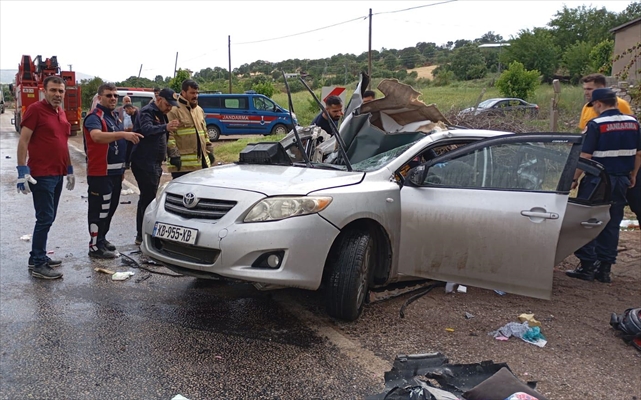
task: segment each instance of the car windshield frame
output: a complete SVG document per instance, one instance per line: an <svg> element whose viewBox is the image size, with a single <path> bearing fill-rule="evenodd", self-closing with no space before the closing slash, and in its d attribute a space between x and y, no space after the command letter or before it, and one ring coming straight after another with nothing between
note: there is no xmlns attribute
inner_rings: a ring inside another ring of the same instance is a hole
<svg viewBox="0 0 641 400"><path fill-rule="evenodd" d="M425 138L421 138L386 151L356 163L352 164L353 171L358 172L372 172L380 169L386 166L407 152L411 148ZM346 170L344 165L328 163L314 163L314 166L332 168Z"/></svg>

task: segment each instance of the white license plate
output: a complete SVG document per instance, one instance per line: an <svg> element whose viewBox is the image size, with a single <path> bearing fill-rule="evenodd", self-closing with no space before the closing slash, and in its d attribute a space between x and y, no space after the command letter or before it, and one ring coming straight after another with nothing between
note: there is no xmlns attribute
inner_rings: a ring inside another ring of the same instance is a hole
<svg viewBox="0 0 641 400"><path fill-rule="evenodd" d="M152 236L155 237L183 243L191 244L195 244L196 239L199 230L156 222L154 226L153 232Z"/></svg>

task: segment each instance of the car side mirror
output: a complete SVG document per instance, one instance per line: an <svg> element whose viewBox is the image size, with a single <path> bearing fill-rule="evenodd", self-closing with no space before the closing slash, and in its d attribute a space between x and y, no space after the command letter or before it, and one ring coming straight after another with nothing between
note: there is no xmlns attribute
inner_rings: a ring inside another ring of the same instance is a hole
<svg viewBox="0 0 641 400"><path fill-rule="evenodd" d="M425 174L427 170L424 165L420 165L410 170L408 173L406 181L409 183L409 186L414 186L418 187L423 185Z"/></svg>
<svg viewBox="0 0 641 400"><path fill-rule="evenodd" d="M87 113L86 111L82 111L81 113L81 117L84 118L86 117Z"/></svg>

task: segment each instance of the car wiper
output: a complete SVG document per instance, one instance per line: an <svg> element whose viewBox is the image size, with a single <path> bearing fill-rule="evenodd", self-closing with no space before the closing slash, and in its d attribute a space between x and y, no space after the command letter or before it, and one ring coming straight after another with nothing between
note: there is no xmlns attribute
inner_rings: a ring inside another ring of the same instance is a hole
<svg viewBox="0 0 641 400"><path fill-rule="evenodd" d="M310 93L311 94L323 113L328 116L328 120L336 138L337 142L339 146L340 153L343 158L345 162L345 165L348 171L352 172L352 167L346 153L345 144L342 138L339 133L336 125L332 118L328 114L326 109L322 103L318 98L313 91L307 84L302 77L299 76L299 80Z"/></svg>
<svg viewBox="0 0 641 400"><path fill-rule="evenodd" d="M309 157L307 153L305 148L303 148L298 131L294 125L293 129L296 140L296 144L304 159L306 166L310 168L314 168L310 162ZM286 88L288 94L289 108L290 119L293 123L294 120L293 115L294 110L293 109L293 103L290 90L284 70L281 70Z"/></svg>

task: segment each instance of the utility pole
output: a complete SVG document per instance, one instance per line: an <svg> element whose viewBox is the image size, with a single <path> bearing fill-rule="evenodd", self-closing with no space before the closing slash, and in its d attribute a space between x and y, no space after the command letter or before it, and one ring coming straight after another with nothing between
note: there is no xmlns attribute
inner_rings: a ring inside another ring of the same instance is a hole
<svg viewBox="0 0 641 400"><path fill-rule="evenodd" d="M233 93L232 92L232 78L231 59L231 42L230 35L228 35L228 56L229 80L229 94Z"/></svg>
<svg viewBox="0 0 641 400"><path fill-rule="evenodd" d="M69 71L73 71L72 66L72 64L68 64L69 68Z"/></svg>
<svg viewBox="0 0 641 400"><path fill-rule="evenodd" d="M178 52L176 52L175 66L174 71L174 78L176 77L177 69L177 68Z"/></svg>
<svg viewBox="0 0 641 400"><path fill-rule="evenodd" d="M141 73L143 65L142 63L139 70L138 78L140 78Z"/></svg>
<svg viewBox="0 0 641 400"><path fill-rule="evenodd" d="M368 88L369 90L371 85L372 67L372 10L370 7L369 12L369 37L368 58L368 74L370 78L369 84L368 82Z"/></svg>

